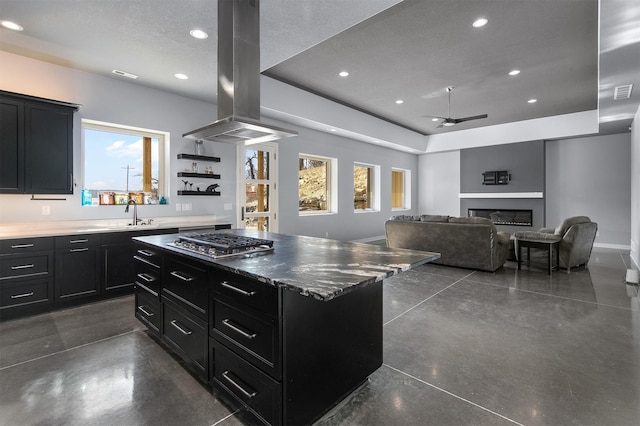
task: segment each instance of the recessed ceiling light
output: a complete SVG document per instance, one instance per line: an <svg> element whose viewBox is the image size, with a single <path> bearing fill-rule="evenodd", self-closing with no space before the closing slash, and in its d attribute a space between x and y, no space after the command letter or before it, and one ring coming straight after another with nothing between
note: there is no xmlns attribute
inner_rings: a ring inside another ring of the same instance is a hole
<svg viewBox="0 0 640 426"><path fill-rule="evenodd" d="M537 99L529 99L527 102L531 104L536 103L537 101Z"/></svg>
<svg viewBox="0 0 640 426"><path fill-rule="evenodd" d="M436 122L440 120L439 118L432 118L431 122L432 120L432 122Z"/></svg>
<svg viewBox="0 0 640 426"><path fill-rule="evenodd" d="M176 75L175 73L175 77L179 79L185 80L189 78L187 75L181 73L177 73Z"/></svg>
<svg viewBox="0 0 640 426"><path fill-rule="evenodd" d="M18 31L23 31L24 29L22 26L16 23L11 21L3 20L2 22L1 20L1 25L6 28L11 30Z"/></svg>
<svg viewBox="0 0 640 426"><path fill-rule="evenodd" d="M514 76L520 74L521 71L516 69L513 70L508 73L510 76Z"/></svg>
<svg viewBox="0 0 640 426"><path fill-rule="evenodd" d="M396 104L400 104L404 103L404 101L400 99L399 99L395 101Z"/></svg>
<svg viewBox="0 0 640 426"><path fill-rule="evenodd" d="M338 74L340 75L338 76L345 77L349 76L349 72L346 71L342 71Z"/></svg>
<svg viewBox="0 0 640 426"><path fill-rule="evenodd" d="M208 38L208 34L204 31L199 29L195 29L190 31L190 35L195 38L200 39L204 39Z"/></svg>
<svg viewBox="0 0 640 426"><path fill-rule="evenodd" d="M473 27L477 28L482 27L488 23L488 20L485 18L478 18L477 20L472 23Z"/></svg>

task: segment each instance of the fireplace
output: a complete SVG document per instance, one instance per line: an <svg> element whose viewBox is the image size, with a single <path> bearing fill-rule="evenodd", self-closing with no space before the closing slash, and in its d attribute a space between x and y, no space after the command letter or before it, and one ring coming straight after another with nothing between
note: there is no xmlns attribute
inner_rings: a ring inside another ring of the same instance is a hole
<svg viewBox="0 0 640 426"><path fill-rule="evenodd" d="M481 217L490 219L495 225L525 226L529 227L533 227L533 210L520 210L497 209L478 209L468 208L468 217Z"/></svg>

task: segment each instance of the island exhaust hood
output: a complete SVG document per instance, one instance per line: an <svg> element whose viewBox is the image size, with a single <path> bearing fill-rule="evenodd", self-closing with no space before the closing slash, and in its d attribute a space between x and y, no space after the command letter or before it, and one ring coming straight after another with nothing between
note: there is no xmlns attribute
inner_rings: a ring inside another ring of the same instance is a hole
<svg viewBox="0 0 640 426"><path fill-rule="evenodd" d="M260 40L259 0L218 0L218 120L198 129L183 134L183 137L199 140L233 143L257 143L271 141L298 135L296 132L260 122Z"/></svg>

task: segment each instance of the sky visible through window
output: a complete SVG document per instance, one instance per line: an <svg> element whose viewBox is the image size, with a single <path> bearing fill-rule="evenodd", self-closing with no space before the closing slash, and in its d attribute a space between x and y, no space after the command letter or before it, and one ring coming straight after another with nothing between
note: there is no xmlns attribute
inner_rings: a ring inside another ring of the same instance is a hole
<svg viewBox="0 0 640 426"><path fill-rule="evenodd" d="M89 129L85 129L85 188L90 190L111 191L127 191L127 171L129 181L128 191L142 191L143 153L143 138L140 136ZM152 177L157 180L158 174L158 138L152 138Z"/></svg>

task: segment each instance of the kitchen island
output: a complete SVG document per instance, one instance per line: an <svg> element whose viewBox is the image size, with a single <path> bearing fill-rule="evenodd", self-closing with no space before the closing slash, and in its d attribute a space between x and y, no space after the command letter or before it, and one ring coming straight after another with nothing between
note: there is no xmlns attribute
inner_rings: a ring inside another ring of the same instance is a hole
<svg viewBox="0 0 640 426"><path fill-rule="evenodd" d="M384 279L438 258L439 254L317 238L242 230L227 230L212 232L264 239L273 242L273 251L215 258L203 253L189 251L174 244L180 234L134 237L137 247L136 316L147 325L150 333L178 355L198 378L214 389L214 393L246 407L254 417L267 424L311 424L366 380L382 363L382 284Z"/></svg>

